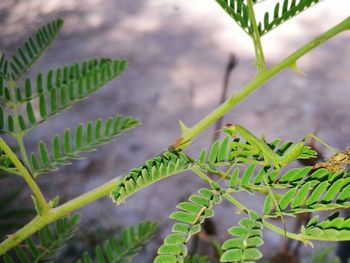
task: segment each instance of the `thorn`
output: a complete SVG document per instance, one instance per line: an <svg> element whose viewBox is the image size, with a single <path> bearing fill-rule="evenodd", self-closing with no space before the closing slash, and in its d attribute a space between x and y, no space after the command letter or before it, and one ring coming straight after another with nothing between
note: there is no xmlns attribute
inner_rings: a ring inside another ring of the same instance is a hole
<svg viewBox="0 0 350 263"><path fill-rule="evenodd" d="M300 75L304 77L306 77L306 75L297 65L295 61L290 67L293 71Z"/></svg>
<svg viewBox="0 0 350 263"><path fill-rule="evenodd" d="M180 119L179 122L179 123L182 134L186 133L189 129L184 123L184 121L183 123Z"/></svg>

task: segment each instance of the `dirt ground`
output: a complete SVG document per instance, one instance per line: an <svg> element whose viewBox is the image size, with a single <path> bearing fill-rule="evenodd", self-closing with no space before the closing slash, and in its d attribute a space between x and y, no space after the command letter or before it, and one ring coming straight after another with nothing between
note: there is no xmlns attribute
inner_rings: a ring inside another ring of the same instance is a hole
<svg viewBox="0 0 350 263"><path fill-rule="evenodd" d="M42 177L39 181L49 198L59 194L63 202L97 186L118 175L122 175L145 160L167 148L179 134L178 119L189 125L193 125L217 106L222 86L224 68L230 54L234 54L240 62L230 78L229 93L237 91L254 76L254 51L250 40L213 0L148 0L138 1L118 0L114 1L92 0L50 0L46 1L34 0L21 1L1 0L0 5L0 49L9 52L37 27L57 17L65 18L65 25L61 33L42 59L29 72L32 76L37 72L89 58L105 56L126 58L130 65L124 75L90 98L80 103L31 133L26 139L26 146L35 151L38 140L47 140L56 132L60 132L66 127L74 127L77 123L121 113L139 118L143 125L120 137L114 142L89 155L87 160L75 162L73 166ZM315 132L335 148L342 149L349 144L350 132L349 119L350 77L349 73L350 63L350 31L338 36L310 53L299 61L299 66L306 73L305 78L288 70L273 79L226 115L224 122L243 124L256 134L265 134L267 138L280 137L284 139L298 140L310 132ZM82 236L96 228L100 229L129 225L148 218L160 222L161 231L142 258L138 258L135 262L151 262L157 247L166 233L170 232L172 222L168 217L178 203L203 185L196 177L189 173L172 177L151 186L130 198L123 206L116 207L109 198L103 198L79 210L83 215L81 231ZM348 0L328 1L323 2L292 21L288 22L262 39L268 64L272 65L313 38L349 15L350 5ZM215 222L218 229L218 240L228 236L226 229L240 219L230 207L225 204L216 210ZM267 256L277 250L282 238L266 230L263 250ZM211 142L210 136L201 140L192 147L191 153L196 152ZM250 197L248 206L259 209L263 203ZM267 1L257 7L261 9L271 4Z"/></svg>

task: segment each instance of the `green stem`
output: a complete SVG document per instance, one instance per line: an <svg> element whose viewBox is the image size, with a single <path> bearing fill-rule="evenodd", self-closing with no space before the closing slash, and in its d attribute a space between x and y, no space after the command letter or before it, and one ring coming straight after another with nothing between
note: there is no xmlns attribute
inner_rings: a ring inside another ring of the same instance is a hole
<svg viewBox="0 0 350 263"><path fill-rule="evenodd" d="M241 211L246 212L244 213L248 213L249 209L243 204L231 196L230 194L226 193L222 196L225 198L235 206Z"/></svg>
<svg viewBox="0 0 350 263"><path fill-rule="evenodd" d="M249 15L250 21L252 25L252 32L253 34L251 36L254 44L256 60L256 64L258 68L259 72L260 71L266 70L266 65L265 58L261 42L260 35L257 25L252 0L247 0Z"/></svg>
<svg viewBox="0 0 350 263"><path fill-rule="evenodd" d="M13 234L9 235L7 239L0 244L0 255L19 244L23 241L28 237L39 230L44 226L49 224L65 215L66 215L75 210L100 198L109 194L115 186L123 180L120 178L116 178L111 180L103 185L98 187L75 198L62 205L52 209L43 217L37 216L25 226Z"/></svg>
<svg viewBox="0 0 350 263"><path fill-rule="evenodd" d="M285 229L280 228L274 225L269 223L265 220L263 220L263 225L273 231L280 234L280 235L285 236L289 238L304 242L305 243L310 243L305 236L306 235L300 234L296 234L291 232L285 231ZM230 202L235 206L242 211L246 213L248 213L249 208L248 208L243 204L228 194L224 194L223 196Z"/></svg>
<svg viewBox="0 0 350 263"><path fill-rule="evenodd" d="M39 209L45 214L49 211L49 207L40 189L28 171L6 143L5 142L1 137L0 139L0 147L15 166L18 170L20 174L24 179L28 185L31 189L37 201L39 206L40 206Z"/></svg>
<svg viewBox="0 0 350 263"><path fill-rule="evenodd" d="M6 171L7 172L11 174L15 174L21 176L21 174L13 168L10 168L0 165L0 170Z"/></svg>
<svg viewBox="0 0 350 263"><path fill-rule="evenodd" d="M209 183L213 181L203 172L196 166L192 166L194 167L189 168L195 173L202 179L209 184L211 184Z"/></svg>
<svg viewBox="0 0 350 263"><path fill-rule="evenodd" d="M305 244L310 244L311 246L311 243L307 238L305 235L301 234L296 234L291 232L285 231L285 230L274 225L270 223L269 223L265 220L263 220L263 225L273 231L283 236L285 236L289 238L303 242Z"/></svg>
<svg viewBox="0 0 350 263"><path fill-rule="evenodd" d="M8 81L7 82L8 86L11 93L12 109L14 123L15 129L14 137L15 137L18 143L23 161L28 170L29 169L31 168L30 164L25 148L23 138L23 134L21 134L21 131L18 118L18 104L16 100L16 94L15 92L16 82L12 80Z"/></svg>
<svg viewBox="0 0 350 263"><path fill-rule="evenodd" d="M189 145L183 143L189 142L196 136L231 109L254 91L280 72L289 67L293 67L296 63L296 61L310 51L336 35L346 30L350 30L350 17L349 17L340 23L324 33L293 53L289 56L273 67L267 70L259 72L256 77L249 82L241 91L233 95L227 100L212 112L201 120L193 127L185 129L181 138L176 141L179 142L170 146L174 149L184 148Z"/></svg>

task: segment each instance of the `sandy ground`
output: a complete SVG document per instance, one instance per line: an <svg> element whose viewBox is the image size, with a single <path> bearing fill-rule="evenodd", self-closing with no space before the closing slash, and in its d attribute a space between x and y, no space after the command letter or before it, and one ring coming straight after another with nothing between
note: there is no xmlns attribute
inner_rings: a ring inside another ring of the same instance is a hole
<svg viewBox="0 0 350 263"><path fill-rule="evenodd" d="M48 196L61 195L63 202L125 172L163 150L179 135L178 119L191 126L216 107L222 86L223 72L230 53L237 55L239 63L230 80L230 93L241 88L255 73L253 48L248 37L213 0L155 0L133 1L121 0L113 1L91 0L77 1L59 0L43 1L37 0L19 1L1 0L0 5L0 48L9 52L38 26L58 17L65 18L65 25L61 33L43 58L31 69L30 74L88 58L105 56L127 58L130 64L128 70L116 81L89 99L80 103L31 133L25 144L34 151L39 138L46 140L66 127L73 127L79 122L120 113L141 119L143 125L90 155L88 160L77 162L71 167L42 177L39 181ZM225 122L242 124L257 134L266 134L267 138L281 137L285 139L300 140L307 132L315 132L336 148L342 149L349 144L350 132L349 119L350 77L349 73L350 63L349 32L338 36L310 53L299 61L300 68L306 73L306 78L287 70L270 81L225 116ZM128 200L124 206L116 207L108 197L97 201L79 210L84 216L81 231L85 233L92 229L127 225L145 219L155 219L161 224L161 231L155 242L147 248L147 258L140 259L136 262L150 262L155 252L155 247L162 242L161 237L170 231L172 222L167 218L178 202L203 185L194 175L175 176L145 189ZM272 65L311 39L349 15L350 2L346 0L327 0L263 38L268 65ZM226 229L237 222L238 216L225 204L215 212L219 239L227 237ZM267 256L277 249L281 239L271 232L266 232L264 250ZM209 144L204 138L192 147L192 153ZM253 208L259 208L262 204L250 197L249 205ZM268 1L258 6L259 10L269 6Z"/></svg>

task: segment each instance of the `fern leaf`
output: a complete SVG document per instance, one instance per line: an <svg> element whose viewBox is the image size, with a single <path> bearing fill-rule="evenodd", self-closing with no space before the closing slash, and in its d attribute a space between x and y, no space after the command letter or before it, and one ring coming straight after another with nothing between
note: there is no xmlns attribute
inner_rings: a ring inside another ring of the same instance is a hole
<svg viewBox="0 0 350 263"><path fill-rule="evenodd" d="M310 7L322 1L323 0L284 0L282 1L278 1L274 7L273 11L269 12L265 12L264 19L258 23L258 28L260 36L262 36L266 34L286 21L306 10ZM243 0L216 0L220 5L233 20L249 35L253 34L252 26L249 15L248 7ZM263 0L256 0L252 3L257 3Z"/></svg>
<svg viewBox="0 0 350 263"><path fill-rule="evenodd" d="M38 100L40 116L35 116L33 102L29 100L26 104L26 117L20 117L26 120L21 128L22 133L26 133L71 106L75 103L86 98L100 89L108 82L116 78L123 72L127 65L126 60L113 60L115 61L101 63L90 71L86 71L86 73L81 75L78 81L70 80L69 83L59 87L53 87L47 88L46 92L39 93Z"/></svg>
<svg viewBox="0 0 350 263"><path fill-rule="evenodd" d="M27 239L26 241L9 253L4 254L4 260L8 262L18 262L22 263L33 262L45 262L50 261L57 255L64 245L72 236L76 226L79 220L79 215L77 214L70 217L62 218L56 221L53 227L47 226L41 229L38 233L35 239L31 238Z"/></svg>
<svg viewBox="0 0 350 263"><path fill-rule="evenodd" d="M188 157L184 154L180 152L171 152L167 151L147 161L138 167L132 170L124 177L122 182L117 185L110 195L114 202L118 204L122 203L123 201L137 191L155 182L164 178L187 170L194 165L194 162Z"/></svg>
<svg viewBox="0 0 350 263"><path fill-rule="evenodd" d="M35 82L28 78L24 82L24 91L18 91L19 95L16 97L20 97L22 99L17 99L17 103L26 103L29 101L36 99L42 95L46 97L51 97L55 95L60 95L66 91L66 85L76 86L81 79L86 78L95 71L100 71L104 68L104 64L109 64L113 62L111 59L105 58L96 58L81 62L49 70L44 77L42 73L38 73ZM64 99L64 96L60 96L61 99ZM51 91L55 89L55 92ZM90 87L92 84L90 82ZM89 87L88 90L92 88Z"/></svg>
<svg viewBox="0 0 350 263"><path fill-rule="evenodd" d="M39 154L31 153L31 162L33 171L37 174L41 174L50 171L54 171L58 170L58 165L65 165L70 164L70 160L75 159L83 159L81 153L92 151L98 146L105 144L109 142L122 133L139 125L139 120L129 117L121 118L123 116L119 115L113 118L111 117L104 120L100 119L94 122L89 122L83 125L82 123L76 126L76 127L73 133L70 129L65 129L63 136L55 135L52 140L51 153L50 155L47 146L42 140L39 144Z"/></svg>
<svg viewBox="0 0 350 263"><path fill-rule="evenodd" d="M322 1L323 0L282 0L284 1L277 2L272 12L266 12L264 16L264 20L258 23L258 28L261 37L266 34L286 21L306 10L310 7Z"/></svg>
<svg viewBox="0 0 350 263"><path fill-rule="evenodd" d="M5 82L5 78L4 77L0 75L0 99L4 101L4 105L7 106L11 106L13 101L11 95L11 93Z"/></svg>
<svg viewBox="0 0 350 263"><path fill-rule="evenodd" d="M261 258L262 256L261 252L257 249L263 244L262 235L262 230L263 226L261 218L252 210L249 211L249 217L244 218L239 222L239 226L234 226L227 231L233 236L235 236L235 238L227 240L223 243L222 247L223 253L220 258L220 262L253 262Z"/></svg>
<svg viewBox="0 0 350 263"><path fill-rule="evenodd" d="M63 19L58 19L53 21L38 29L34 37L29 37L19 49L14 53L9 61L10 75L13 80L17 81L31 66L42 54L45 50L51 43L58 33L63 25Z"/></svg>
<svg viewBox="0 0 350 263"><path fill-rule="evenodd" d="M252 34L251 27L251 23L249 19L249 15L248 8L244 3L243 0L216 0L219 5L225 10L227 14L231 16L234 20L246 33L250 35Z"/></svg>
<svg viewBox="0 0 350 263"><path fill-rule="evenodd" d="M192 195L189 198L187 202L182 202L177 205L177 208L181 210L172 213L169 217L180 222L173 225L172 232L165 239L163 245L159 247L157 256L154 261L156 263L160 263L165 262L170 263L183 262L185 257L187 256L187 249L186 245L192 236L201 231L201 225L205 219L214 216L213 205L221 202L222 194L220 190L211 190L204 188L197 191L198 194Z"/></svg>
<svg viewBox="0 0 350 263"><path fill-rule="evenodd" d="M343 218L339 217L339 212L336 212L328 217L328 218L318 223L319 217L317 216L312 218L309 222L306 227L302 228L301 233L305 235L310 239L326 241L331 241L350 240L350 218Z"/></svg>
<svg viewBox="0 0 350 263"><path fill-rule="evenodd" d="M344 171L332 172L325 169L319 169L309 174L311 167L307 167L303 168L299 168L291 169L283 175L277 184L280 184L290 189L280 197L279 204L280 209L285 213L293 214L306 212L330 210L349 207L350 203L348 199L350 196L350 177L345 176Z"/></svg>
<svg viewBox="0 0 350 263"><path fill-rule="evenodd" d="M145 221L136 226L131 226L122 230L122 234L118 237L114 237L111 239L106 241L103 246L99 245L95 247L95 253L94 257L90 256L86 251L83 256L75 263L91 263L89 262L103 263L107 262L112 263L124 263L129 262L148 241L152 238L156 231L158 226L155 222Z"/></svg>
<svg viewBox="0 0 350 263"><path fill-rule="evenodd" d="M8 61L5 56L5 53L1 53L0 58L0 80L2 83L3 79L8 79L8 63L9 65Z"/></svg>

